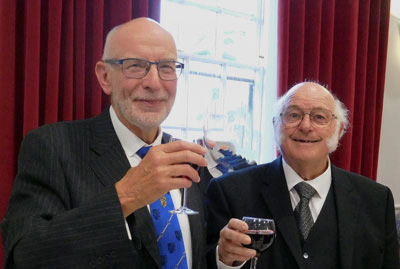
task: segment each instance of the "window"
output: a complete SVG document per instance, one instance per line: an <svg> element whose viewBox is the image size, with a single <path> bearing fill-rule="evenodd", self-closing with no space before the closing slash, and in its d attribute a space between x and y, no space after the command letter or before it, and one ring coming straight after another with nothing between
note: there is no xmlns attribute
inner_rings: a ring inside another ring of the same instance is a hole
<svg viewBox="0 0 400 269"><path fill-rule="evenodd" d="M265 38L264 23L264 0L249 0L244 2L240 0L163 0L161 4L161 24L172 33L177 44L179 61L184 62L185 68L178 82L178 89L175 103L171 113L162 126L165 131L177 137L197 138L202 136L202 127L207 115L219 120L218 129L222 140L228 140L235 144L237 152L249 159L260 162L263 132L263 101L265 97L263 86L266 71L264 58L266 47L262 45Z"/></svg>

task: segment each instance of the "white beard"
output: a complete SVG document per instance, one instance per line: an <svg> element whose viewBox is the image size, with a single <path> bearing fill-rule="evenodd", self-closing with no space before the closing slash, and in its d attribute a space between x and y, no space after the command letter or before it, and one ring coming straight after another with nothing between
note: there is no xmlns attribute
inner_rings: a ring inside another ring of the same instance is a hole
<svg viewBox="0 0 400 269"><path fill-rule="evenodd" d="M161 112L147 112L141 111L132 106L132 101L129 99L123 99L119 97L121 96L112 95L112 102L116 107L116 108L120 113L131 125L136 126L142 129L158 128L168 115L171 110L166 109Z"/></svg>

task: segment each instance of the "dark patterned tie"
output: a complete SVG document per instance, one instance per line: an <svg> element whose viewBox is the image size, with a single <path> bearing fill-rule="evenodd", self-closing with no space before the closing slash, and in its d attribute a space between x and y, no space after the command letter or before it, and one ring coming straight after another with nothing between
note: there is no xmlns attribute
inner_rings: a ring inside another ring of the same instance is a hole
<svg viewBox="0 0 400 269"><path fill-rule="evenodd" d="M295 216L297 224L302 236L302 243L306 240L311 229L314 223L311 212L309 206L309 201L317 191L310 185L304 182L300 182L294 187L299 195L300 196L300 200L295 209Z"/></svg>
<svg viewBox="0 0 400 269"><path fill-rule="evenodd" d="M174 205L170 193L168 193L150 205L150 210L156 234L157 242L160 254L162 267L164 269L187 269L187 262L185 248L181 230L176 214L170 213L170 211L174 210ZM142 147L137 153L142 159L145 156L151 147L150 145L146 147Z"/></svg>

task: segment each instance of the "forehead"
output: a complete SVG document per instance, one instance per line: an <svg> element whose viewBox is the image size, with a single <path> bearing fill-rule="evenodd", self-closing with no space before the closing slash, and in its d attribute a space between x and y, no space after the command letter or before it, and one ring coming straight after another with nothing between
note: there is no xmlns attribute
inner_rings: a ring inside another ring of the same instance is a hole
<svg viewBox="0 0 400 269"><path fill-rule="evenodd" d="M335 102L333 97L328 91L317 84L309 84L307 83L295 89L292 94L288 98L286 107L292 106L296 106L303 109L309 110L319 108L329 109L329 110L333 111L334 109Z"/></svg>
<svg viewBox="0 0 400 269"><path fill-rule="evenodd" d="M171 35L163 29L154 24L136 25L134 24L123 27L115 32L110 42L110 53L113 58L142 58L148 60L156 61L164 59L176 59L177 55L175 43Z"/></svg>

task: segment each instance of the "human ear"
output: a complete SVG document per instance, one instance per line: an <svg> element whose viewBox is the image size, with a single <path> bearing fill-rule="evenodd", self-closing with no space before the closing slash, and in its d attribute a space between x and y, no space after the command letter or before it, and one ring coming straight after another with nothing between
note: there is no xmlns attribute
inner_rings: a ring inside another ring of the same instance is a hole
<svg viewBox="0 0 400 269"><path fill-rule="evenodd" d="M96 64L95 68L95 72L99 83L105 94L110 95L111 95L112 91L112 89L111 85L109 81L109 75L106 69L105 63L102 61L98 61Z"/></svg>
<svg viewBox="0 0 400 269"><path fill-rule="evenodd" d="M344 134L344 125L342 122L340 125L339 136L339 140Z"/></svg>

